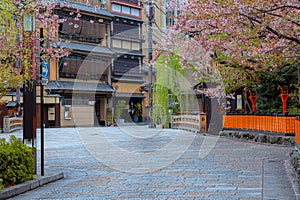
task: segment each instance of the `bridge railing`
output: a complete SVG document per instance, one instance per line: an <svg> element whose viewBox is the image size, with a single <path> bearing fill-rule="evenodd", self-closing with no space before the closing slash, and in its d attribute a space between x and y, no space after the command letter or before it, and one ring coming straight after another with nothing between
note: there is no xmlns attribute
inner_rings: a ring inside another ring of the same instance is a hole
<svg viewBox="0 0 300 200"><path fill-rule="evenodd" d="M296 117L294 116L271 115L255 115L231 114L229 115L224 115L223 118L223 129L238 129L251 130L258 131L271 132L282 133L288 135L294 135L295 133L296 128L294 128L300 124L296 124Z"/></svg>
<svg viewBox="0 0 300 200"><path fill-rule="evenodd" d="M206 133L207 131L206 122L207 124L206 114L204 113L200 113L202 114L192 115L174 115L172 116L172 120L171 127L174 129L180 129L194 132L201 133Z"/></svg>
<svg viewBox="0 0 300 200"><path fill-rule="evenodd" d="M12 132L16 130L22 129L23 127L23 118L13 117L5 116L3 119L3 132L7 133Z"/></svg>

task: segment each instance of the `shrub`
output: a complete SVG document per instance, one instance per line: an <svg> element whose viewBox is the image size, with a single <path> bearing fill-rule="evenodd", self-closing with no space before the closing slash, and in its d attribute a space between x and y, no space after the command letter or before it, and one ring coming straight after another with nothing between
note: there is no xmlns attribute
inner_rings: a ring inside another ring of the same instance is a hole
<svg viewBox="0 0 300 200"><path fill-rule="evenodd" d="M115 117L116 119L120 119L121 117L122 112L123 110L126 106L126 101L124 100L118 100L117 103L115 113Z"/></svg>
<svg viewBox="0 0 300 200"><path fill-rule="evenodd" d="M3 187L3 181L4 180L0 179L0 190L3 189L4 185Z"/></svg>
<svg viewBox="0 0 300 200"><path fill-rule="evenodd" d="M33 148L27 146L21 143L13 134L10 138L10 142L8 142L4 139L0 139L0 187L18 184L24 182L33 178L34 170L34 163Z"/></svg>

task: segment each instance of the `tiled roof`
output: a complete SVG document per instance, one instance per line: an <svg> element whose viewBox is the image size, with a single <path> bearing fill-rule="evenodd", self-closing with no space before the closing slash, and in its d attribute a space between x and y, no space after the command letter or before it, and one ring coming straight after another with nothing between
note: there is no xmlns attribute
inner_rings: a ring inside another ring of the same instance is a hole
<svg viewBox="0 0 300 200"><path fill-rule="evenodd" d="M71 9L79 9L79 10L87 12L104 16L111 17L111 18L114 17L108 10L101 8L94 8L96 7L86 5L78 2L63 0L56 0L57 5L62 6L69 4L71 4L70 10Z"/></svg>
<svg viewBox="0 0 300 200"><path fill-rule="evenodd" d="M113 15L116 19L116 16L118 18L129 19L127 20L137 21L143 23L145 22L142 20L143 19L131 17L119 14L115 14L115 12Z"/></svg>
<svg viewBox="0 0 300 200"><path fill-rule="evenodd" d="M129 77L121 76L123 77L114 76L113 78L112 76L112 81L119 82L123 82L138 83L144 83L145 81L144 82L143 77L137 77L139 76L135 77Z"/></svg>
<svg viewBox="0 0 300 200"><path fill-rule="evenodd" d="M94 83L80 82L74 81L76 82L70 81L49 81L46 87L46 90L61 90L76 91L80 91L99 92L106 92L110 93L114 92L114 89L110 85L103 83Z"/></svg>
<svg viewBox="0 0 300 200"><path fill-rule="evenodd" d="M115 54L109 48L98 45L94 45L79 43L71 42L69 43L63 42L62 41L61 46L67 48L74 50L77 50L89 52L100 53L112 55Z"/></svg>
<svg viewBox="0 0 300 200"><path fill-rule="evenodd" d="M116 93L116 97L117 97L121 98L119 97L126 98L144 98L146 97L142 94L128 93Z"/></svg>
<svg viewBox="0 0 300 200"><path fill-rule="evenodd" d="M142 56L146 56L144 55L139 51L129 50L116 48L112 48L112 52L113 51L118 54L123 54L121 55L125 54L127 55Z"/></svg>
<svg viewBox="0 0 300 200"><path fill-rule="evenodd" d="M16 107L18 105L16 101L9 101L6 105L6 107Z"/></svg>

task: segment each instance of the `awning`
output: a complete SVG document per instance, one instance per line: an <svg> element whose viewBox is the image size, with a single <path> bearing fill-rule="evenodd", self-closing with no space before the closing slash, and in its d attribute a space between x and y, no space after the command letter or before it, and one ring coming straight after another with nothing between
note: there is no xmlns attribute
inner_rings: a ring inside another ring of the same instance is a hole
<svg viewBox="0 0 300 200"><path fill-rule="evenodd" d="M70 7L66 6L68 5L68 2L64 0L56 0L57 5L64 6L67 8L72 9L79 9L77 10L88 12L94 14L98 14L103 16L110 17L110 18L114 17L108 10L101 8L96 8L93 6L89 6L78 2L72 1L72 6Z"/></svg>
<svg viewBox="0 0 300 200"><path fill-rule="evenodd" d="M61 45L62 47L74 50L76 50L88 52L99 53L111 55L114 55L114 51L113 53L109 48L97 45L92 45L80 43L72 42L68 43L64 42L61 42Z"/></svg>
<svg viewBox="0 0 300 200"><path fill-rule="evenodd" d="M126 77L124 76L120 77L114 76L113 78L112 76L112 81L115 82L123 82L138 83L144 83L145 81L144 82L143 77L139 76L141 77L136 76L138 77Z"/></svg>
<svg viewBox="0 0 300 200"><path fill-rule="evenodd" d="M112 15L116 18L119 18L126 19L139 22L141 23L145 23L144 22L143 20L139 18L131 17L123 15L118 14L114 14Z"/></svg>
<svg viewBox="0 0 300 200"><path fill-rule="evenodd" d="M143 57L146 56L139 51L133 50L129 50L116 48L112 48L112 52L113 51L118 54L123 55L130 55Z"/></svg>
<svg viewBox="0 0 300 200"><path fill-rule="evenodd" d="M113 87L105 83L94 83L80 82L74 81L76 82L66 81L49 81L46 87L46 90L51 91L69 91L96 92L100 92L113 93L114 91Z"/></svg>
<svg viewBox="0 0 300 200"><path fill-rule="evenodd" d="M11 107L12 108L17 107L18 103L17 105L17 102L13 101L9 101L6 105L6 107Z"/></svg>
<svg viewBox="0 0 300 200"><path fill-rule="evenodd" d="M116 96L118 98L144 98L146 97L142 94L138 94L134 93L130 94L132 93L116 93L115 97Z"/></svg>

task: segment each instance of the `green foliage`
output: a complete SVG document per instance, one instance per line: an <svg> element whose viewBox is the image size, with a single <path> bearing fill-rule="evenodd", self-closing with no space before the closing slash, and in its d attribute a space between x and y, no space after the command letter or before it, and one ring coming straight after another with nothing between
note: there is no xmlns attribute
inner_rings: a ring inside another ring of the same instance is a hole
<svg viewBox="0 0 300 200"><path fill-rule="evenodd" d="M153 86L153 119L154 123L159 124L161 123L164 127L168 127L169 120L169 109L176 113L178 108L180 111L185 102L180 101L179 97L181 92L179 88L178 83L180 83L180 79L179 75L183 75L185 71L180 64L180 56L171 52L170 55L161 54L156 62L156 67L157 73L156 82ZM171 109L169 104L171 100L175 103Z"/></svg>
<svg viewBox="0 0 300 200"><path fill-rule="evenodd" d="M126 105L126 101L124 100L118 100L117 103L115 113L115 117L116 119L120 119L122 112Z"/></svg>
<svg viewBox="0 0 300 200"><path fill-rule="evenodd" d="M289 86L289 91L290 95L287 101L287 111L291 114L297 113L298 99L296 84L297 84L297 69L296 65L292 64L293 65L287 65L280 67L273 71L265 71L258 74L259 81L258 86L256 90L259 96L257 101L257 105L260 112L264 113L275 112L281 112L282 107L282 103L280 97L279 98L280 91L278 88L279 85L285 85Z"/></svg>
<svg viewBox="0 0 300 200"><path fill-rule="evenodd" d="M38 29L45 26L47 29L44 34L44 40L47 40L49 44L58 42L59 40L56 30L57 30L57 16L55 16L53 11L55 4L50 1L15 0L1 0L0 7L0 56L0 99L9 92L17 87L22 83L35 79L36 69L36 63L34 62L35 54L39 53L42 54L41 59L43 60L47 60L51 58L58 58L67 55L67 51L65 48L44 46L39 48L39 52L35 51L36 35L39 35Z"/></svg>
<svg viewBox="0 0 300 200"><path fill-rule="evenodd" d="M18 69L15 64L18 60L16 59L20 52L18 48L17 50L16 44L18 43L17 39L17 35L18 30L17 25L15 20L18 16L13 13L16 13L16 8L13 1L5 0L1 1L0 10L0 18L1 22L0 35L0 44L1 48L0 53L0 98L5 95L14 88L20 85L23 78L20 74L21 71L19 67Z"/></svg>
<svg viewBox="0 0 300 200"><path fill-rule="evenodd" d="M0 179L0 190L4 188L3 181L3 179Z"/></svg>
<svg viewBox="0 0 300 200"><path fill-rule="evenodd" d="M142 111L142 107L141 103L136 103L135 105L134 103L133 111L133 115L138 117L142 116L141 109Z"/></svg>
<svg viewBox="0 0 300 200"><path fill-rule="evenodd" d="M24 182L33 178L34 166L33 149L21 143L13 134L10 138L10 142L6 142L5 139L0 139L0 187L18 184Z"/></svg>

